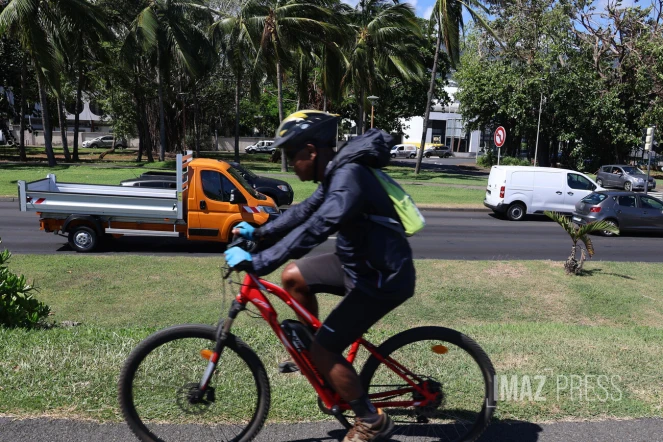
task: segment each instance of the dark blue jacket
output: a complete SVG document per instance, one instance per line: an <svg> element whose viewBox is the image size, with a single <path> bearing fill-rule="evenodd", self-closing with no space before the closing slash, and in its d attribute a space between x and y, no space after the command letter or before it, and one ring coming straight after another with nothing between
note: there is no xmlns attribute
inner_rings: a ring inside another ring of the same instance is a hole
<svg viewBox="0 0 663 442"><path fill-rule="evenodd" d="M372 129L365 134L348 142L327 166L323 182L309 198L288 210L277 219L257 229L256 236L269 240L281 238L275 245L253 256L253 265L257 275L264 275L272 272L289 259L298 259L325 241L330 235L337 233L337 254L354 286L367 294L396 298L406 298L414 295L415 273L410 246L404 234L366 218L367 214L385 216L398 220L398 216L388 195L368 167L383 167L389 162L391 137L383 131Z"/></svg>

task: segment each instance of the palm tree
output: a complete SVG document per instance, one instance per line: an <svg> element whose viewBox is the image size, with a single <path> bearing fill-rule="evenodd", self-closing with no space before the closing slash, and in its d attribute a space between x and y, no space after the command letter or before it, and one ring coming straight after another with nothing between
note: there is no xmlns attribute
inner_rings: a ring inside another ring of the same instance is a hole
<svg viewBox="0 0 663 442"><path fill-rule="evenodd" d="M262 63L270 76L275 77L277 86L279 121L284 120L283 109L283 97L282 84L285 70L292 62L290 54L297 50L310 53L320 40L332 40L337 36L339 30L335 23L337 19L328 6L329 2L325 0L252 0L246 5L245 20L254 40L254 44L258 49L255 66ZM287 164L285 155L281 155L282 171L287 171Z"/></svg>
<svg viewBox="0 0 663 442"><path fill-rule="evenodd" d="M545 211L544 214L559 224L569 235L573 243L571 254L564 265L565 270L567 274L581 274L583 265L587 257L591 258L595 253L592 241L588 235L594 232L599 232L608 235L615 235L619 234L619 229L615 224L609 221L600 221L591 223L578 227L567 217L556 212ZM584 248L580 246L579 241L584 244ZM581 257L577 259L578 249Z"/></svg>
<svg viewBox="0 0 663 442"><path fill-rule="evenodd" d="M125 41L125 47L134 48L141 48L145 54L151 55L156 67L157 77L159 109L160 145L159 161L164 161L166 148L166 133L165 120L164 89L169 79L171 64L176 63L191 76L196 76L202 71L204 63L201 63L201 52L209 52L210 45L205 30L198 26L198 23L211 22L211 10L200 0L154 0L138 14Z"/></svg>
<svg viewBox="0 0 663 442"><path fill-rule="evenodd" d="M416 43L421 36L420 28L411 6L406 3L395 3L385 0L360 0L350 18L350 24L354 31L355 40L352 44L348 57L348 68L345 74L343 83L352 87L356 95L358 106L357 134L363 133L364 123L364 113L367 95L379 93L379 85L386 84L386 76L396 75L407 81L420 81L423 75L423 69Z"/></svg>
<svg viewBox="0 0 663 442"><path fill-rule="evenodd" d="M463 7L469 12L474 21L478 23L492 35L501 44L499 40L484 18L475 11L473 7L478 8L485 12L488 12L479 0L436 0L430 19L431 28L435 28L437 40L429 88L427 95L427 101L423 125L423 132L415 168L415 174L419 173L423 156L427 130L437 73L437 69L442 38L452 67L456 67L459 61L460 53L460 32L464 26L462 15ZM486 0L485 3L498 4L502 0Z"/></svg>
<svg viewBox="0 0 663 442"><path fill-rule="evenodd" d="M20 0L12 0L0 14L0 34L8 33L20 42L22 48L29 56L35 69L39 92L45 141L45 149L50 167L55 166L56 162L52 146L52 137L47 98L47 92L49 85L57 87L59 82L58 67L52 37L53 30L58 29L58 24L53 20L57 16L52 9L55 5L48 1ZM71 0L63 0L64 4L70 4Z"/></svg>
<svg viewBox="0 0 663 442"><path fill-rule="evenodd" d="M222 62L228 64L233 73L235 81L235 130L234 161L239 163L239 134L241 89L244 78L244 74L249 67L257 52L247 26L246 16L248 11L247 4L240 5L229 3L215 12L220 17L212 26L212 32L216 46L222 55ZM258 73L254 70L250 72L255 76Z"/></svg>

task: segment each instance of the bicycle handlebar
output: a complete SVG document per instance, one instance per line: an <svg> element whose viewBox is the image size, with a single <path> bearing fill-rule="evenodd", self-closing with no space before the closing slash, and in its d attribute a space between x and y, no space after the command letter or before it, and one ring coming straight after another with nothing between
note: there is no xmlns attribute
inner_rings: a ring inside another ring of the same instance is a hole
<svg viewBox="0 0 663 442"><path fill-rule="evenodd" d="M238 235L234 235L233 240L227 244L226 249L227 250L233 247L238 247L250 253L255 246L255 243L251 241L241 237ZM229 268L223 275L223 279L227 279L231 275L233 271L238 271L234 268Z"/></svg>

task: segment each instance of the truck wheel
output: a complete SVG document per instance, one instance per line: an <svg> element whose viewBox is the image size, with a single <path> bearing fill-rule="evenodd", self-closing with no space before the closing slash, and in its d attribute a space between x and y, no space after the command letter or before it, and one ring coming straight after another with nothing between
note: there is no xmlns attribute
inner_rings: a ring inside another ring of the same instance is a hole
<svg viewBox="0 0 663 442"><path fill-rule="evenodd" d="M517 202L510 205L506 213L507 218L512 221L519 221L523 219L526 213L526 207L521 203Z"/></svg>
<svg viewBox="0 0 663 442"><path fill-rule="evenodd" d="M98 236L94 229L86 226L76 226L69 231L68 242L71 248L77 252L84 253L91 252L97 247L98 241Z"/></svg>

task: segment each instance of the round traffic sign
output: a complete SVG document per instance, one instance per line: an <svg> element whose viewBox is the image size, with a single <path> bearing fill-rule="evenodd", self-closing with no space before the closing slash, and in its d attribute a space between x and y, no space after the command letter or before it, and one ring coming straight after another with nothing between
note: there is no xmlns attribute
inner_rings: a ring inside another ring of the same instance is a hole
<svg viewBox="0 0 663 442"><path fill-rule="evenodd" d="M494 134L494 140L495 144L497 147L501 147L504 145L506 138L506 132L504 128L505 127L499 126L496 130Z"/></svg>

